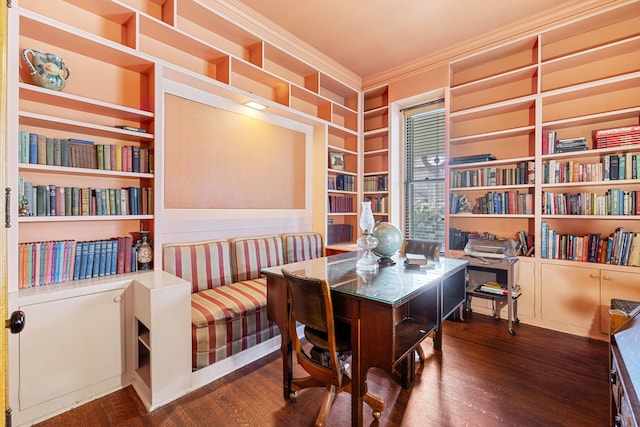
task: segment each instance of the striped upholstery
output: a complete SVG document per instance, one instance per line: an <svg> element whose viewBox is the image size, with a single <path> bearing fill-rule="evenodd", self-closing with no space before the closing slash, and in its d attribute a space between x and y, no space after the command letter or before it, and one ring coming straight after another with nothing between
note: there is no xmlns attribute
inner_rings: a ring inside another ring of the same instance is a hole
<svg viewBox="0 0 640 427"><path fill-rule="evenodd" d="M267 319L266 304L266 278L259 278L210 289L192 294L192 329L193 367L198 369L228 357L275 336L278 328Z"/></svg>
<svg viewBox="0 0 640 427"><path fill-rule="evenodd" d="M235 282L254 279L261 276L260 269L282 265L283 261L282 238L278 235L267 236L246 238L235 238L230 240L232 256L231 261L234 274L233 278Z"/></svg>
<svg viewBox="0 0 640 427"><path fill-rule="evenodd" d="M259 237L174 244L163 245L163 264L164 270L192 282L191 308L192 318L192 365L194 369L199 369L238 353L252 346L265 341L278 334L277 327L267 319L266 306L266 279L260 277L260 269L283 264L282 243L280 235Z"/></svg>
<svg viewBox="0 0 640 427"><path fill-rule="evenodd" d="M323 256L323 244L321 234L309 232L310 233L297 233L283 234L282 236L284 255L284 260L285 264L321 257Z"/></svg>
<svg viewBox="0 0 640 427"><path fill-rule="evenodd" d="M195 242L163 245L163 270L192 282L192 293L232 283L231 259L228 240L213 240L211 241Z"/></svg>

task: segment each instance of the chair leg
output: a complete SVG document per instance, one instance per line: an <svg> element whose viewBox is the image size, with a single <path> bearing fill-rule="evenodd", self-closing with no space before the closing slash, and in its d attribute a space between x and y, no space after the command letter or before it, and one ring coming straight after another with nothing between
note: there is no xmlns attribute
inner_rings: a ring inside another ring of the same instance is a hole
<svg viewBox="0 0 640 427"><path fill-rule="evenodd" d="M334 401L336 388L334 385L327 385L326 389L320 409L320 410L316 419L315 427L321 427L325 425L332 405Z"/></svg>
<svg viewBox="0 0 640 427"><path fill-rule="evenodd" d="M367 391L364 396L363 400L366 404L370 406L373 412L373 417L377 420L379 420L384 409L385 404L383 399L380 397Z"/></svg>

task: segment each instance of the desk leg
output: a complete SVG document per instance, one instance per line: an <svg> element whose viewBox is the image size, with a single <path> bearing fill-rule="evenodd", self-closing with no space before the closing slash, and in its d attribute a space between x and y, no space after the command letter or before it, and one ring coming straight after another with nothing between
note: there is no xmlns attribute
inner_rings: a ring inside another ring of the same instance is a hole
<svg viewBox="0 0 640 427"><path fill-rule="evenodd" d="M351 327L352 351L351 371L352 369L351 388L351 404L352 412L351 419L353 427L361 427L363 424L363 397L366 392L366 371L363 372L361 360L360 343L360 323L359 316L353 316Z"/></svg>
<svg viewBox="0 0 640 427"><path fill-rule="evenodd" d="M435 350L440 351L442 350L442 328L441 326L436 328L433 334L433 345Z"/></svg>
<svg viewBox="0 0 640 427"><path fill-rule="evenodd" d="M292 369L292 344L287 334L281 332L282 338L281 348L283 365L283 396L286 401L290 400L292 391L291 386L293 374Z"/></svg>

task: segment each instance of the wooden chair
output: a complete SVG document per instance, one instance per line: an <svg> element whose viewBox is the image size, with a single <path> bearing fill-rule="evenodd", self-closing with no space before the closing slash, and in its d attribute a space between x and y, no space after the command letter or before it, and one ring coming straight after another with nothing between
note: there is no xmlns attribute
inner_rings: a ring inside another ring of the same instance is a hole
<svg viewBox="0 0 640 427"><path fill-rule="evenodd" d="M310 375L302 378L293 378L290 400L297 401L297 391L310 387L322 387L326 389L315 426L321 426L325 424L336 394L345 391L351 393L351 380L348 374L348 359L351 354L351 341L350 326L334 320L332 299L328 283L324 280L297 275L283 268L282 273L287 281L290 307L289 328L293 349L299 365ZM373 410L374 419L379 419L384 408L384 400L367 392L363 399ZM309 345L304 347L296 332L297 321L304 326L304 335Z"/></svg>
<svg viewBox="0 0 640 427"><path fill-rule="evenodd" d="M410 253L415 254L423 254L428 259L438 261L441 249L442 242L437 241L414 239L406 239L403 244L402 254ZM420 363L423 364L426 359L422 346L418 344L415 349L418 355Z"/></svg>

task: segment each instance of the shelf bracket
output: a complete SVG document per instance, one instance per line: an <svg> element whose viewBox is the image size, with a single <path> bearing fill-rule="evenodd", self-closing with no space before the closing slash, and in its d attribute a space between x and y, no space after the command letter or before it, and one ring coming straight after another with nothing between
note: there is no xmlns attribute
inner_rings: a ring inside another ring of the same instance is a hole
<svg viewBox="0 0 640 427"><path fill-rule="evenodd" d="M10 228L11 226L11 207L10 203L11 199L11 189L9 188L5 188L5 228Z"/></svg>

